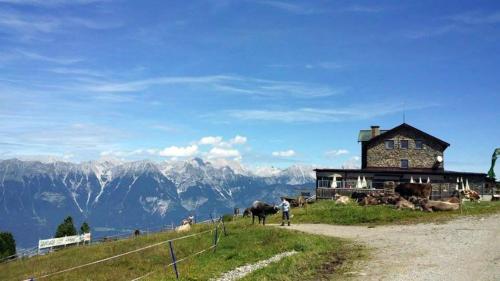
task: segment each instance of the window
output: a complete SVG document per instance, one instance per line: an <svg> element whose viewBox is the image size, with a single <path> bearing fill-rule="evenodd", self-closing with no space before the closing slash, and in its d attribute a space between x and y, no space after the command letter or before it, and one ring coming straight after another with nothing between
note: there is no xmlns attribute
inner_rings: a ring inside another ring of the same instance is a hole
<svg viewBox="0 0 500 281"><path fill-rule="evenodd" d="M423 149L423 141L421 140L415 140L415 149Z"/></svg>
<svg viewBox="0 0 500 281"><path fill-rule="evenodd" d="M409 141L407 140L401 140L400 143L400 148L403 149L408 149L409 145Z"/></svg>
<svg viewBox="0 0 500 281"><path fill-rule="evenodd" d="M318 177L317 183L317 187L322 188L330 188L332 183L332 179L334 178L326 177Z"/></svg>
<svg viewBox="0 0 500 281"><path fill-rule="evenodd" d="M406 169L408 169L409 165L409 163L408 159L401 159L401 168Z"/></svg>
<svg viewBox="0 0 500 281"><path fill-rule="evenodd" d="M385 143L385 148L388 149L394 149L394 140L386 140Z"/></svg>

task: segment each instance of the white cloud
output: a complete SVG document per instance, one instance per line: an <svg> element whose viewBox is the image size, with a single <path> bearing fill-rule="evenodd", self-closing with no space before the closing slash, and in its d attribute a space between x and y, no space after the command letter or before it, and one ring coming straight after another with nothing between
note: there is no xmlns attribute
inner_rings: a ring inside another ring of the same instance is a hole
<svg viewBox="0 0 500 281"><path fill-rule="evenodd" d="M166 148L160 151L159 154L160 156L169 157L190 157L196 155L198 152L198 146L196 145L192 145L190 146L183 147L171 146Z"/></svg>
<svg viewBox="0 0 500 281"><path fill-rule="evenodd" d="M147 148L143 148L132 150L105 150L100 153L100 157L112 157L126 159L152 156L157 157L159 156L166 157L177 160L179 158L194 157L194 156L206 158L207 159L229 159L232 161L240 161L242 158L240 151L234 148L233 145L241 145L246 143L247 139L245 136L237 135L226 143L221 136L207 136L202 138L197 142L192 142L191 145L183 146L171 146L163 149ZM208 145L210 148L201 149L200 145Z"/></svg>
<svg viewBox="0 0 500 281"><path fill-rule="evenodd" d="M57 67L59 68L54 68L48 69L48 71L59 74L70 75L90 76L93 77L104 77L105 75L104 73L97 71L89 69L73 68L61 67Z"/></svg>
<svg viewBox="0 0 500 281"><path fill-rule="evenodd" d="M449 19L460 23L469 25L488 24L492 24L499 23L500 21L500 11L495 11L491 13L486 13L478 11L471 11L462 14L458 14L448 17Z"/></svg>
<svg viewBox="0 0 500 281"><path fill-rule="evenodd" d="M38 54L38 53L31 52L20 50L16 51L23 56L28 59L43 61L53 63L65 65L72 64L82 61L82 59L78 58L70 58L52 57Z"/></svg>
<svg viewBox="0 0 500 281"><path fill-rule="evenodd" d="M349 151L345 149L339 149L337 150L331 150L326 152L326 155L329 156L334 156L332 157L348 154L349 152Z"/></svg>
<svg viewBox="0 0 500 281"><path fill-rule="evenodd" d="M270 7L286 12L299 15L307 15L314 14L322 12L321 10L317 10L310 7L306 7L306 6L288 2L283 1L271 0L264 0L260 1L257 1L257 3L269 6Z"/></svg>
<svg viewBox="0 0 500 281"><path fill-rule="evenodd" d="M208 152L207 156L209 159L214 158L240 158L241 156L239 151L235 149L227 149L218 147L214 147Z"/></svg>
<svg viewBox="0 0 500 281"><path fill-rule="evenodd" d="M428 28L424 28L420 30L409 32L405 35L412 39L419 39L443 35L454 32L456 33L461 32L465 32L473 30L473 26L478 25L482 25L495 24L500 23L500 11L495 11L487 13L483 11L469 11L464 13L448 16L443 18L447 22L437 26Z"/></svg>
<svg viewBox="0 0 500 281"><path fill-rule="evenodd" d="M103 22L102 20L86 18L43 15L43 16L24 11L22 12L10 9L11 10L0 10L0 27L4 33L8 33L15 38L21 39L22 41L36 39L45 41L50 40L47 36L48 34L66 32L74 32L74 28L82 28L99 30L116 28L122 25L120 22ZM0 0L0 3L4 0Z"/></svg>
<svg viewBox="0 0 500 281"><path fill-rule="evenodd" d="M198 143L201 145L218 145L222 142L223 138L219 136L208 136L201 138Z"/></svg>
<svg viewBox="0 0 500 281"><path fill-rule="evenodd" d="M144 149L140 148L142 149L128 150L106 150L101 152L100 155L102 157L107 157L109 156L113 157L124 158L138 156L146 156L157 155L159 154L159 150L155 149Z"/></svg>
<svg viewBox="0 0 500 281"><path fill-rule="evenodd" d="M235 137L230 139L229 142L227 142L223 141L223 137L219 136L208 136L201 138L198 142L198 144L203 145L210 145L218 147L232 148L233 145L241 145L246 143L247 142L247 138L243 136L237 135Z"/></svg>
<svg viewBox="0 0 500 281"><path fill-rule="evenodd" d="M359 5L353 5L341 9L341 11L345 12L364 13L376 13L384 11L384 9L380 7L371 6Z"/></svg>
<svg viewBox="0 0 500 281"><path fill-rule="evenodd" d="M14 4L23 5L44 6L52 6L73 5L78 5L95 3L104 2L108 2L108 0L0 0L0 3Z"/></svg>
<svg viewBox="0 0 500 281"><path fill-rule="evenodd" d="M361 165L360 164L360 157L358 156L354 156L342 164L342 168L345 169L359 169Z"/></svg>
<svg viewBox="0 0 500 281"><path fill-rule="evenodd" d="M325 61L326 62L322 62L311 64L307 64L306 63L305 68L310 69L319 69L317 68L333 70L334 69L340 69L344 67L343 65L335 62L331 62Z"/></svg>
<svg viewBox="0 0 500 281"><path fill-rule="evenodd" d="M331 109L309 108L304 108L281 110L264 110L260 109L252 110L228 110L223 112L230 116L228 117L244 120L269 121L274 121L291 123L296 122L307 122L311 123L322 122L338 122L352 120L362 120L396 113L404 111L408 111L421 109L437 106L437 104L425 104L409 106L405 106L401 103L377 103L378 104L352 105L338 106L338 108Z"/></svg>
<svg viewBox="0 0 500 281"><path fill-rule="evenodd" d="M247 137L242 136L238 135L237 135L229 141L231 142L229 143L234 144L245 144L247 141Z"/></svg>
<svg viewBox="0 0 500 281"><path fill-rule="evenodd" d="M133 81L113 82L94 82L86 85L82 85L86 90L96 92L132 92L141 91L157 85L177 85L193 87L198 85L218 92L232 93L265 97L290 96L299 98L320 97L335 95L341 93L341 91L325 85L292 81L282 81L262 79L250 77L225 75L213 75L211 76L171 76L155 77Z"/></svg>
<svg viewBox="0 0 500 281"><path fill-rule="evenodd" d="M437 36L452 32L459 32L465 30L462 28L455 24L448 24L440 26L431 28L429 28L415 31L409 32L405 35L409 38L412 39L419 39Z"/></svg>
<svg viewBox="0 0 500 281"><path fill-rule="evenodd" d="M33 33L37 32L46 33L51 32L58 28L60 24L58 20L50 18L35 18L24 16L20 14L13 12L0 11L0 26L3 27L4 31L14 31L26 33Z"/></svg>
<svg viewBox="0 0 500 281"><path fill-rule="evenodd" d="M272 152L272 155L276 157L291 157L296 155L295 151L290 149L291 150L279 151Z"/></svg>

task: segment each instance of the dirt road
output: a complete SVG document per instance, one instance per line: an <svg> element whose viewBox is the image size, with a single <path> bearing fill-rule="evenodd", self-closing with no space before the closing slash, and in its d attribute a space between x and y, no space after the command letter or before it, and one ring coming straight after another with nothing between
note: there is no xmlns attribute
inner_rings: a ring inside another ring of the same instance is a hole
<svg viewBox="0 0 500 281"><path fill-rule="evenodd" d="M357 226L344 226L317 224L305 224L293 225L289 228L309 233L353 239L364 243L374 250L370 261L356 262L355 267L356 271L351 274L361 280L494 280L500 280L500 214L490 216L484 217L467 217L454 220L444 224L428 224L406 225L380 226L372 228Z"/></svg>

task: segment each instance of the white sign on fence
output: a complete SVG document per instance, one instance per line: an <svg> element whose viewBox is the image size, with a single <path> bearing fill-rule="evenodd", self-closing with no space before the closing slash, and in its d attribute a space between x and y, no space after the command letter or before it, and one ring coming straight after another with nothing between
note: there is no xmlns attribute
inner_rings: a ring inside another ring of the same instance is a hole
<svg viewBox="0 0 500 281"><path fill-rule="evenodd" d="M84 233L86 234L72 236L68 236L57 238L41 240L39 240L39 243L38 248L41 249L72 244L77 244L77 243L89 241L90 243L91 237L91 233Z"/></svg>

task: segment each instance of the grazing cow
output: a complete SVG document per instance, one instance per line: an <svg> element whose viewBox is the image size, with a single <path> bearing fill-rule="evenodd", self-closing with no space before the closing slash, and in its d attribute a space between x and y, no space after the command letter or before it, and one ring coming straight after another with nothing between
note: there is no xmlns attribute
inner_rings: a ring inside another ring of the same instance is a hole
<svg viewBox="0 0 500 281"><path fill-rule="evenodd" d="M426 205L429 200L426 198L422 198L414 196L412 196L408 198L409 201L415 205L416 209L422 210L423 211L432 212L432 208L431 207Z"/></svg>
<svg viewBox="0 0 500 281"><path fill-rule="evenodd" d="M382 196L379 198L379 202L382 204L389 204L394 205L399 201L401 197L399 196L389 195L391 196Z"/></svg>
<svg viewBox="0 0 500 281"><path fill-rule="evenodd" d="M351 194L351 198L353 199L358 203L360 203L364 198L368 196L367 193L359 192L356 191Z"/></svg>
<svg viewBox="0 0 500 281"><path fill-rule="evenodd" d="M306 200L305 200L304 196L299 196L297 199L297 205L298 207L302 207L306 204Z"/></svg>
<svg viewBox="0 0 500 281"><path fill-rule="evenodd" d="M259 225L261 221L261 219L264 226L265 224L266 215L275 214L278 212L279 208L260 201L254 201L251 207L250 206L250 211L252 214L252 224L254 224L255 216L257 216L259 220Z"/></svg>
<svg viewBox="0 0 500 281"><path fill-rule="evenodd" d="M473 190L462 190L461 193L464 197L464 198L468 199L472 202L480 202L480 197L479 193Z"/></svg>
<svg viewBox="0 0 500 281"><path fill-rule="evenodd" d="M175 231L179 233L186 232L190 231L191 229L191 225L188 223L177 227L176 229L175 227Z"/></svg>
<svg viewBox="0 0 500 281"><path fill-rule="evenodd" d="M405 198L410 198L408 197L413 196L430 199L429 198L432 190L432 185L430 184L408 183L401 183L395 188L395 192L396 192L401 196Z"/></svg>
<svg viewBox="0 0 500 281"><path fill-rule="evenodd" d="M379 200L376 198L372 196L365 196L361 202L359 202L359 205L364 206L373 205L377 205L379 204Z"/></svg>
<svg viewBox="0 0 500 281"><path fill-rule="evenodd" d="M457 197L451 197L445 200L444 201L444 202L453 203L460 203L460 199Z"/></svg>
<svg viewBox="0 0 500 281"><path fill-rule="evenodd" d="M350 199L348 196L341 196L336 199L335 204L339 204L346 205L349 203Z"/></svg>
<svg viewBox="0 0 500 281"><path fill-rule="evenodd" d="M245 217L250 217L248 216L252 215L252 213L250 209L251 208L246 208L244 211L242 216Z"/></svg>
<svg viewBox="0 0 500 281"><path fill-rule="evenodd" d="M136 237L140 235L140 230L138 229L137 228L134 232L134 237Z"/></svg>
<svg viewBox="0 0 500 281"><path fill-rule="evenodd" d="M415 205L411 202L407 200L402 197L400 197L398 201L397 201L395 205L397 209L408 209L415 210Z"/></svg>
<svg viewBox="0 0 500 281"><path fill-rule="evenodd" d="M457 203L452 203L440 201L427 200L429 201L425 204L425 207L433 210L434 211L453 211L458 210L460 205Z"/></svg>

